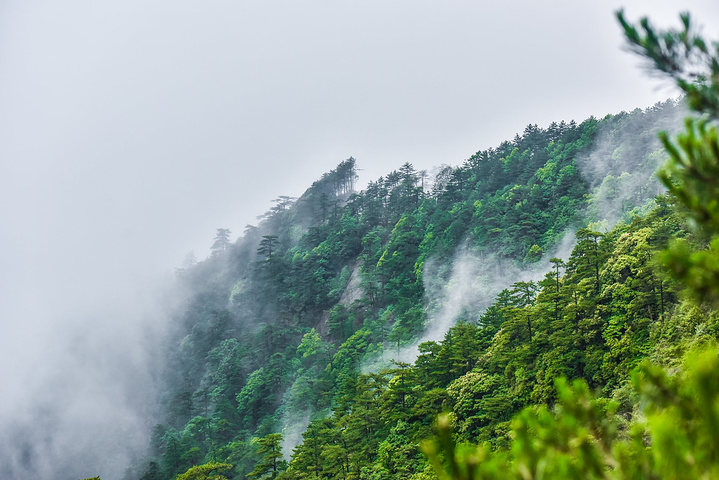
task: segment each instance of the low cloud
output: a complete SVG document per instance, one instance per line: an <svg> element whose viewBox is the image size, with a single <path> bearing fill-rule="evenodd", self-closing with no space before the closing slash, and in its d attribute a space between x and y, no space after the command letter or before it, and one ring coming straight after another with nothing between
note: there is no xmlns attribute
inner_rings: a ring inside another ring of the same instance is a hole
<svg viewBox="0 0 719 480"><path fill-rule="evenodd" d="M385 351L382 357L364 368L365 371L389 364L393 360L410 363L415 361L419 353L418 345L428 341L441 341L449 329L461 319L476 321L487 308L491 306L501 291L520 281L539 281L551 268L550 259L554 257L568 258L576 242L575 232L568 230L555 249L544 256L540 261L523 268L510 260L484 252L479 252L465 244L459 248L450 264L430 258L426 263L423 275L427 303L426 308L428 319L424 333L410 345L402 347L399 351Z"/></svg>
<svg viewBox="0 0 719 480"><path fill-rule="evenodd" d="M75 314L55 324L44 323L41 338L25 337L27 343L38 342L29 352L18 351L18 363L3 370L3 380L12 394L0 404L0 479L76 479L100 475L104 480L121 479L127 470L145 455L157 409L156 397L160 369L159 346L172 308L158 291L147 288L146 292L103 299L107 303L96 304L97 298L92 300L93 307L84 306L84 314Z"/></svg>

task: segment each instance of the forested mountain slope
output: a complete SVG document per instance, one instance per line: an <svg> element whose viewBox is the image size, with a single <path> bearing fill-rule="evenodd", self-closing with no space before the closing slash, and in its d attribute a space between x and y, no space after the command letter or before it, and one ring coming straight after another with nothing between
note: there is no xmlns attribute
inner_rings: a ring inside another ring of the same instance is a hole
<svg viewBox="0 0 719 480"><path fill-rule="evenodd" d="M163 401L165 418L154 430L152 458L135 474L144 479L170 479L196 465L217 462L231 464L223 475L232 478L288 478L434 478L418 447L439 412L452 411L459 439L507 445L511 418L527 405L555 403L555 378L585 379L590 387L620 400L620 407L629 415L634 405L627 375L643 358L677 346L674 339L695 327L698 313L686 305L678 306L678 288L651 260L675 236L693 239L672 199L663 195L653 172L667 157L655 136L658 130L676 130L685 114L682 105L669 101L650 108L586 121L554 124L545 129L530 125L512 140L472 156L458 167L444 167L433 176L405 164L355 193L356 165L352 157L314 183L298 200L281 196L257 227L249 227L234 244L226 230L218 229L210 258L177 271L190 298L166 347L168 360Z"/></svg>

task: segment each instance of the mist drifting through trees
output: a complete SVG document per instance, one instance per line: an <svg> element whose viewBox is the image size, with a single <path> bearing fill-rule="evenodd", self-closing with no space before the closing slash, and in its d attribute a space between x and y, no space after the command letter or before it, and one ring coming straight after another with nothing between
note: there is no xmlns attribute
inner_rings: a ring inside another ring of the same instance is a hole
<svg viewBox="0 0 719 480"><path fill-rule="evenodd" d="M206 6L126 3L90 8L76 1L57 6L35 1L1 6L0 89L0 220L4 226L0 240L3 397L0 401L0 478L171 478L195 465L228 462L227 478L321 475L327 478L432 478L418 442L432 435L431 422L443 409L454 411L460 440L506 442L510 417L527 405L554 400L553 377L587 378L590 386L631 406L628 373L641 359L677 348L676 336L713 331L680 297L681 288L648 261L671 236L686 237L697 250L704 245L670 199L654 200L664 189L652 174L668 157L655 137L658 130L679 131L686 111L673 90L655 90L621 50L611 6L394 6L285 5L281 12L259 5ZM677 18L673 2L627 2L631 14L655 11L659 23ZM687 3L707 25L719 25L711 2ZM576 321L579 333L562 330L561 319ZM507 400L509 407L490 418L494 403Z"/></svg>

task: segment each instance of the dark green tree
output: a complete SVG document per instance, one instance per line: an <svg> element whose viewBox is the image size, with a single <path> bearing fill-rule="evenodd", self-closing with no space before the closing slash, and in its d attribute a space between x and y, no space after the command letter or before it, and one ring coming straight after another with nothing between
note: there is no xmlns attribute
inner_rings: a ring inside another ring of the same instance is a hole
<svg viewBox="0 0 719 480"><path fill-rule="evenodd" d="M261 460L256 464L254 469L246 476L250 478L261 479L275 479L279 474L287 468L287 462L283 459L281 446L283 438L281 434L277 433L273 433L255 440L258 446L257 453Z"/></svg>
<svg viewBox="0 0 719 480"><path fill-rule="evenodd" d="M273 256L276 252L279 241L277 235L263 235L261 241L257 250L258 255L261 255L264 259L268 261L272 260Z"/></svg>

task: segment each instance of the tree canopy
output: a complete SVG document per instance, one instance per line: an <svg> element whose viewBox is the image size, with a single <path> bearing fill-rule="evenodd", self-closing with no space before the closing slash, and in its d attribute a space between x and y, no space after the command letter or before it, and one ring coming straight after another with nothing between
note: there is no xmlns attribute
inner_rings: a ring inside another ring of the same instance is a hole
<svg viewBox="0 0 719 480"><path fill-rule="evenodd" d="M709 478L718 474L714 443L719 317L715 309L719 293L719 150L716 127L717 45L698 37L688 14L681 17L682 29L657 32L646 19L634 25L618 14L631 46L681 86L691 107L704 117L689 119L679 135L685 102L669 100L647 108L576 122L555 122L544 128L530 124L512 139L474 154L457 167L443 166L432 179L408 162L356 192L356 160L350 157L311 185L298 199L281 195L260 222L232 243L227 229L218 229L211 257L178 271L189 297L162 352L169 366L162 381L163 417L154 430L151 454L136 476L148 480L191 478L363 479L594 478Z"/></svg>

